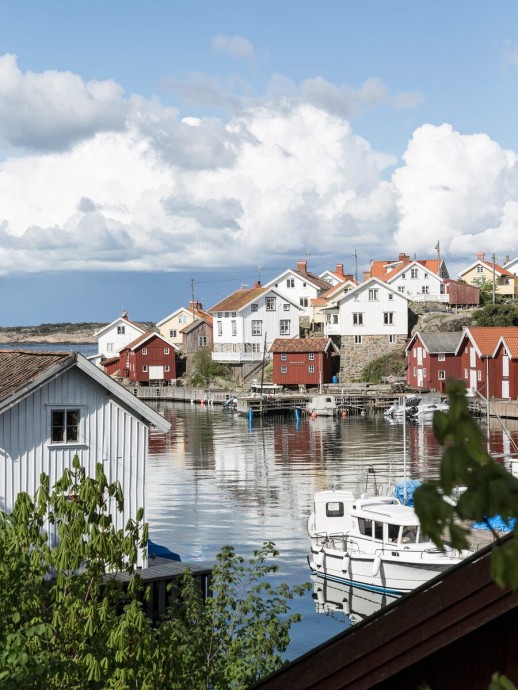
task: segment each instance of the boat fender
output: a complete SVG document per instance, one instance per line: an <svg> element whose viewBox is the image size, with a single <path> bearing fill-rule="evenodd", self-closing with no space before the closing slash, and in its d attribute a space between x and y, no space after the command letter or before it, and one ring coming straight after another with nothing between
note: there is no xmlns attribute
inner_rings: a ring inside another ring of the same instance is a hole
<svg viewBox="0 0 518 690"><path fill-rule="evenodd" d="M315 560L315 561L317 568L321 568L323 564L325 555L323 547L317 554Z"/></svg>
<svg viewBox="0 0 518 690"><path fill-rule="evenodd" d="M350 560L349 556L347 555L346 554L343 558L342 563L342 570L343 572L347 572L349 568Z"/></svg>
<svg viewBox="0 0 518 690"><path fill-rule="evenodd" d="M318 588L316 592L316 597L317 601L320 606L324 606L325 602L324 591L320 588Z"/></svg>
<svg viewBox="0 0 518 690"><path fill-rule="evenodd" d="M344 597L343 604L343 609L345 614L348 615L352 612L351 611L350 602L345 598Z"/></svg>
<svg viewBox="0 0 518 690"><path fill-rule="evenodd" d="M347 411L345 410L343 410L341 414L342 419L345 419L347 416Z"/></svg>
<svg viewBox="0 0 518 690"><path fill-rule="evenodd" d="M379 573L381 565L381 556L377 555L379 556L376 556L373 562L372 573L373 576L377 576Z"/></svg>
<svg viewBox="0 0 518 690"><path fill-rule="evenodd" d="M316 411L312 411L311 416L312 419L314 419L318 416L317 415Z"/></svg>

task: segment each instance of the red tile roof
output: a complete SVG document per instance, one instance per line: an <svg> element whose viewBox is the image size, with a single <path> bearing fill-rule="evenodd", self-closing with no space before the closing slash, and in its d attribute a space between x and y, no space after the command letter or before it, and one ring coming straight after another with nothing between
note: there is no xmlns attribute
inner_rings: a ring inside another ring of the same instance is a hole
<svg viewBox="0 0 518 690"><path fill-rule="evenodd" d="M208 312L212 313L219 311L237 311L249 303L269 290L271 288L253 287L255 288L239 289L212 307Z"/></svg>
<svg viewBox="0 0 518 690"><path fill-rule="evenodd" d="M475 344L482 356L490 356L492 355L501 336L508 337L518 337L518 327L471 327L466 330L470 333Z"/></svg>
<svg viewBox="0 0 518 690"><path fill-rule="evenodd" d="M301 338L283 339L279 338L274 340L270 348L270 352L277 353L300 353L325 352L328 347L332 346L332 341L328 338Z"/></svg>
<svg viewBox="0 0 518 690"><path fill-rule="evenodd" d="M509 354L512 359L518 359L518 335L514 335L512 336L508 335L504 335L504 340L508 350Z"/></svg>

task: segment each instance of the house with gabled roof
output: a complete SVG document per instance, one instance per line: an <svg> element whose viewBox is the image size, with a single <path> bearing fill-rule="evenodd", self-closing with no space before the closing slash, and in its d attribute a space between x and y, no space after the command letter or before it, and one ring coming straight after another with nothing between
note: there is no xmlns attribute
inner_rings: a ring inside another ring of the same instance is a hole
<svg viewBox="0 0 518 690"><path fill-rule="evenodd" d="M493 390L500 388L500 390L495 396L504 399L518 399L518 334L512 334L508 333L501 336L497 344L493 353L493 358L495 362L496 378L495 382L490 382L489 387Z"/></svg>
<svg viewBox="0 0 518 690"><path fill-rule="evenodd" d="M518 275L518 257L515 257L515 258L511 260L509 256L506 256L505 263L504 261L503 267L508 271L509 271L515 275Z"/></svg>
<svg viewBox="0 0 518 690"><path fill-rule="evenodd" d="M19 491L25 491L33 496L40 485L40 474L45 471L52 485L61 477L65 469L71 469L73 458L77 455L88 476L95 476L97 462L102 464L109 482L120 481L124 497L124 510L113 514L115 529L123 529L129 519L135 519L138 508L145 508L145 480L147 461L149 429L152 425L165 432L171 424L146 404L134 396L79 353L65 353L2 351L0 357L0 510L10 514ZM48 535L52 544L57 537L54 531ZM139 555L139 565L143 565L143 560Z"/></svg>
<svg viewBox="0 0 518 690"><path fill-rule="evenodd" d="M122 348L117 357L101 362L106 374L119 377L126 383L141 385L166 385L177 379L176 364L177 347L155 331L147 331Z"/></svg>
<svg viewBox="0 0 518 690"><path fill-rule="evenodd" d="M320 297L311 300L311 310L310 317L312 333L324 333L326 328L326 322L331 328L338 323L338 307L334 308L331 305L337 301L341 295L345 294L358 286L358 282L349 274L345 280L333 286Z"/></svg>
<svg viewBox="0 0 518 690"><path fill-rule="evenodd" d="M326 270L320 274L319 273L319 277L324 280L332 286L335 286L343 282L349 280L354 281L354 276L351 274L346 274L344 271L344 267L343 263L336 265L336 270Z"/></svg>
<svg viewBox="0 0 518 690"><path fill-rule="evenodd" d="M329 301L329 306L324 310L333 317L337 316L336 321L325 323L325 335L339 338L341 347L340 382L352 382L362 380L362 371L366 364L391 350L403 349L408 335L408 298L380 279L374 277Z"/></svg>
<svg viewBox="0 0 518 690"><path fill-rule="evenodd" d="M291 338L299 336L299 315L302 309L297 303L275 288L262 286L258 281L253 288L239 289L208 310L213 319L213 360L230 366L235 379L241 382L259 368L273 341L277 338Z"/></svg>
<svg viewBox="0 0 518 690"><path fill-rule="evenodd" d="M518 337L518 327L480 327L473 326L465 328L461 339L456 350L456 354L460 359L460 377L465 383L467 388L479 393L484 397L502 397L502 362L495 358L501 338L508 339Z"/></svg>
<svg viewBox="0 0 518 690"><path fill-rule="evenodd" d="M331 382L334 375L339 371L339 350L330 338L306 338L276 339L269 348L272 354L273 366L272 382L286 387L296 387L300 386L315 387Z"/></svg>
<svg viewBox="0 0 518 690"><path fill-rule="evenodd" d="M438 333L429 333L418 331L410 340L405 350L407 359L406 384L411 388L421 388L443 392L446 381L450 378L461 378L461 365L460 358L455 356L463 331Z"/></svg>
<svg viewBox="0 0 518 690"><path fill-rule="evenodd" d="M478 252L476 256L476 261L459 273L459 278L467 283L471 285L480 286L485 283L494 284L496 294L508 297L518 297L518 277L509 269L491 261L485 259L485 252Z"/></svg>
<svg viewBox="0 0 518 690"><path fill-rule="evenodd" d="M330 283L308 270L307 261L298 261L295 269L288 269L272 280L265 284L265 287L272 287L285 295L292 301L299 305L301 309L301 328L309 329L310 323L310 316L311 300L320 296L331 287Z"/></svg>
<svg viewBox="0 0 518 690"><path fill-rule="evenodd" d="M123 311L120 317L98 330L96 334L98 341L98 354L91 360L100 365L101 359L111 358L115 357L123 347L139 336L146 332L146 328L142 325L129 320L127 311Z"/></svg>
<svg viewBox="0 0 518 690"><path fill-rule="evenodd" d="M176 310L159 321L156 325L157 329L161 335L176 346L180 351L183 346L183 337L182 330L188 325L199 319L211 318L209 314L203 310L203 306L201 302L193 300L189 302L189 307L181 307Z"/></svg>

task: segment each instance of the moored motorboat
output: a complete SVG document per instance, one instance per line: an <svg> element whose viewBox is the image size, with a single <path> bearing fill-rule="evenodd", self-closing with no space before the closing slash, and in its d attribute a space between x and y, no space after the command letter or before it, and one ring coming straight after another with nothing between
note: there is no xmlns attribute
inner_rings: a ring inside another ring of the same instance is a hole
<svg viewBox="0 0 518 690"><path fill-rule="evenodd" d="M328 394L318 394L313 397L307 405L305 410L307 414L318 416L334 416L337 412L337 404L334 395Z"/></svg>
<svg viewBox="0 0 518 690"><path fill-rule="evenodd" d="M314 509L308 519L308 531L311 541L310 569L322 578L353 585L373 591L400 594L410 591L459 562L472 552L460 552L447 546L443 552L423 533L414 508L400 503L396 497L380 496L355 498L352 492L344 490L330 490L315 493Z"/></svg>

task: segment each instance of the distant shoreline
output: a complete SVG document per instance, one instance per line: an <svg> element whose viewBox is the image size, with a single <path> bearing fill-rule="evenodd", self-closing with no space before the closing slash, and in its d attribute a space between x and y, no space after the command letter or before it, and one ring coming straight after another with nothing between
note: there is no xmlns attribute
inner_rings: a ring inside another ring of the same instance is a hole
<svg viewBox="0 0 518 690"><path fill-rule="evenodd" d="M79 344L96 343L97 339L96 332L106 324L102 323L82 323L78 324L66 323L60 323L58 324L44 324L37 326L0 327L0 344L15 345L23 346L25 344Z"/></svg>

